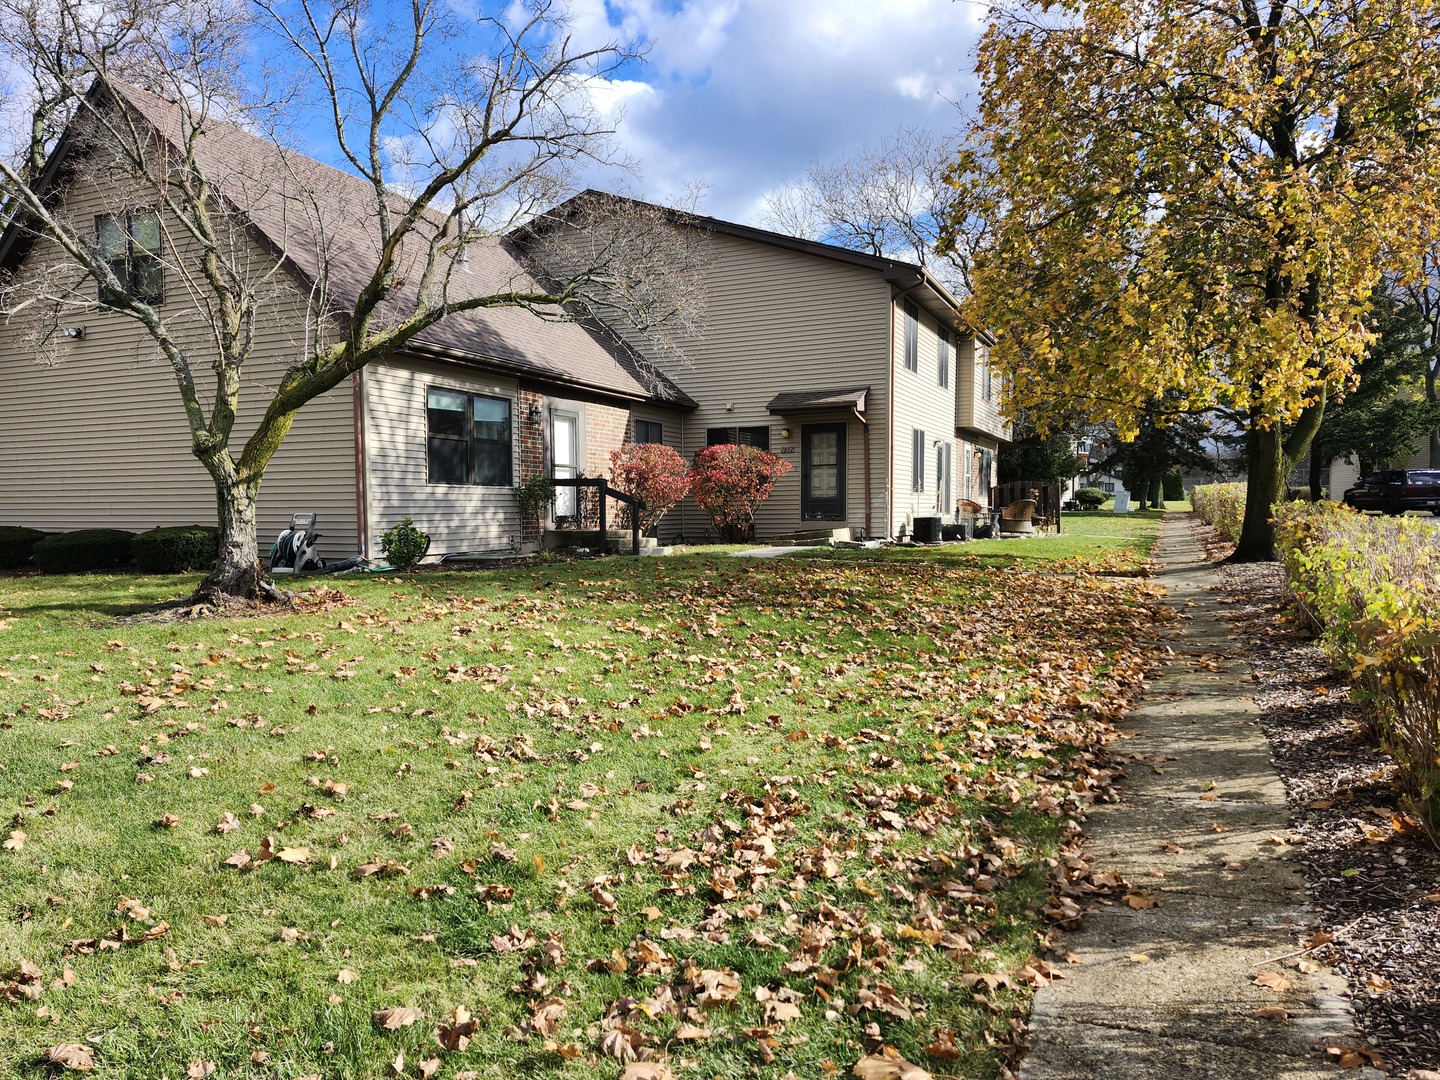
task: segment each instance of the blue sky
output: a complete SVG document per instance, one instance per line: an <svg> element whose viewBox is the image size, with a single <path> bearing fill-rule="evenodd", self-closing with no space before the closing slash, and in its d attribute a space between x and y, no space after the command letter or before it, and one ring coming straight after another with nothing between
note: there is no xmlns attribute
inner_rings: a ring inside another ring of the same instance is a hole
<svg viewBox="0 0 1440 1080"><path fill-rule="evenodd" d="M664 199L701 180L709 185L700 210L729 220L756 223L765 195L802 176L812 160L831 161L885 137L903 125L924 125L942 136L958 129L961 120L952 102L970 105L974 46L986 9L976 0L569 0L575 41L587 47L619 36L652 41L646 64L596 89L595 103L618 114L620 143L640 164L640 174L628 184L636 195Z"/></svg>

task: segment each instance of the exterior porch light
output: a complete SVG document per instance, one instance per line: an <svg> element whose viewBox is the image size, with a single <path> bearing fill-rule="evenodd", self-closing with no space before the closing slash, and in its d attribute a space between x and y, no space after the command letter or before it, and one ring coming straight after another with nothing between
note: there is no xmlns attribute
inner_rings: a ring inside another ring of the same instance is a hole
<svg viewBox="0 0 1440 1080"><path fill-rule="evenodd" d="M781 429L779 434L782 439L788 439L792 437L792 430L788 427L786 427Z"/></svg>

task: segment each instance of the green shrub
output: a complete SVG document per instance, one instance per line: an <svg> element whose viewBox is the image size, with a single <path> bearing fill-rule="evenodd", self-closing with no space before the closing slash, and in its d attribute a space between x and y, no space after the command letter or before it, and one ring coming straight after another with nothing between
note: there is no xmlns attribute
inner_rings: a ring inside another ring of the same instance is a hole
<svg viewBox="0 0 1440 1080"><path fill-rule="evenodd" d="M208 569L218 556L219 532L215 526L189 525L184 526L160 527L135 536L132 542L132 552L136 568L145 573L177 573L191 570Z"/></svg>
<svg viewBox="0 0 1440 1080"><path fill-rule="evenodd" d="M1102 489L1091 487L1077 489L1074 498L1083 510L1098 510L1109 497Z"/></svg>
<svg viewBox="0 0 1440 1080"><path fill-rule="evenodd" d="M0 569L15 569L25 566L30 562L35 544L47 535L39 530L15 526L0 526Z"/></svg>
<svg viewBox="0 0 1440 1080"><path fill-rule="evenodd" d="M33 556L36 563L43 572L51 574L72 573L123 566L131 562L134 533L113 529L88 529L47 536L34 545Z"/></svg>
<svg viewBox="0 0 1440 1080"><path fill-rule="evenodd" d="M1367 709L1375 731L1400 766L1406 809L1440 847L1440 551L1432 524L1417 518L1372 518L1334 504L1294 502L1276 508L1277 539L1296 604L1315 627L1323 647L1337 667L1349 672L1360 692L1355 696Z"/></svg>
<svg viewBox="0 0 1440 1080"><path fill-rule="evenodd" d="M1163 487L1162 496L1165 501L1181 501L1184 497L1184 488L1183 477L1180 469L1176 468L1166 473L1163 478Z"/></svg>
<svg viewBox="0 0 1440 1080"><path fill-rule="evenodd" d="M427 552L430 542L430 536L416 527L408 515L381 535L381 549L388 562L397 569L407 572L414 569Z"/></svg>
<svg viewBox="0 0 1440 1080"><path fill-rule="evenodd" d="M1223 483L1197 486L1192 493L1192 504L1196 515L1216 529L1223 538L1233 543L1238 541L1243 521L1247 487L1245 483Z"/></svg>
<svg viewBox="0 0 1440 1080"><path fill-rule="evenodd" d="M521 514L522 524L527 527L541 524L544 512L554 502L556 490L553 480L549 476L537 475L529 480L515 486L515 493Z"/></svg>

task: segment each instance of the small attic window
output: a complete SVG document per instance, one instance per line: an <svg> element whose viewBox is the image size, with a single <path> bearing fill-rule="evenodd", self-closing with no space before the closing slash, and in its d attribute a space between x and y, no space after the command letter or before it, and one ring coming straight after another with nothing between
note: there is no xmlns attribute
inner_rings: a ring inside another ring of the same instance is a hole
<svg viewBox="0 0 1440 1080"><path fill-rule="evenodd" d="M145 304L161 304L164 299L164 269L161 260L163 245L158 215L153 210L138 209L115 215L101 215L96 218L97 251L109 265L112 273L134 299ZM116 306L116 300L102 285L99 302L108 306Z"/></svg>

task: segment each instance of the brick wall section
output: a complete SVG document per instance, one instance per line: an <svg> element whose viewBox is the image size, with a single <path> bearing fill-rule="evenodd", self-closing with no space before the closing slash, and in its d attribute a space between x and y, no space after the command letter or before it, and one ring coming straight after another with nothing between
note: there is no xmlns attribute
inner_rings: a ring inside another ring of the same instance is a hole
<svg viewBox="0 0 1440 1080"><path fill-rule="evenodd" d="M519 476L521 484L543 474L545 465L544 450L544 417L542 409L542 395L537 391L521 388L518 395L517 424L519 455ZM539 543L542 537L541 527L537 519L523 522L522 533L522 543Z"/></svg>
<svg viewBox="0 0 1440 1080"><path fill-rule="evenodd" d="M630 410L591 402L585 406L585 476L595 478L608 477L610 473L610 454L630 441ZM613 527L619 519L620 505L612 500L606 508L606 523Z"/></svg>

